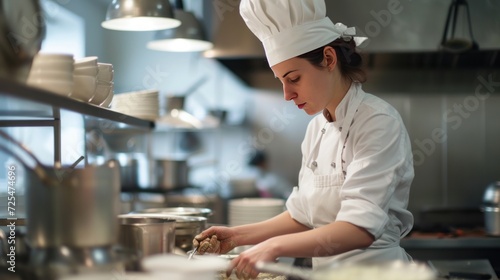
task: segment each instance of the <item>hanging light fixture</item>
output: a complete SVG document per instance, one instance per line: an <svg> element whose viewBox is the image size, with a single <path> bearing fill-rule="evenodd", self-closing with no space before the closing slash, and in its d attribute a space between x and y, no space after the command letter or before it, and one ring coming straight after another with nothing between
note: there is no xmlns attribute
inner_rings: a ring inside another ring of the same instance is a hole
<svg viewBox="0 0 500 280"><path fill-rule="evenodd" d="M178 27L182 23L178 20L173 18L173 12L169 0L113 0L108 8L105 21L101 24L103 28L124 31L149 31L160 30Z"/></svg>
<svg viewBox="0 0 500 280"><path fill-rule="evenodd" d="M182 0L176 0L176 9L174 12L176 20L177 18L182 23L179 27L172 29L157 31L153 40L146 45L149 49L161 51L180 52L193 52L204 51L212 48L213 44L210 42L205 40L203 29L200 23L193 13L185 11L184 9Z"/></svg>
<svg viewBox="0 0 500 280"><path fill-rule="evenodd" d="M446 51L457 53L463 52L471 50L479 50L479 45L475 40L473 35L472 24L469 8L467 0L452 0L447 16L445 27L441 43L441 48ZM457 28L457 22L460 16L466 21L469 34L469 38L459 38L455 37L455 32ZM451 24L451 36L452 37L448 38L448 32Z"/></svg>

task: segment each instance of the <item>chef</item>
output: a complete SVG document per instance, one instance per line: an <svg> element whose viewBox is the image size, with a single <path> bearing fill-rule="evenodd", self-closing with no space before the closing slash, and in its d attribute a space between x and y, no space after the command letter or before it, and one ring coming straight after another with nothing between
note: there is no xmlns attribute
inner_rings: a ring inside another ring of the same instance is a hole
<svg viewBox="0 0 500 280"><path fill-rule="evenodd" d="M357 37L354 29L339 23L334 24L326 15L325 0L241 0L240 12L250 30L262 41L270 67L283 86L284 98L309 115L316 115L309 123L301 147L303 157L299 177L299 183L286 201L286 211L271 219L259 223L233 227L212 227L199 234L193 241L201 253L225 253L237 246L255 245L232 261L231 266L239 278L255 278L259 272L255 266L258 261L274 262L278 257L313 257L313 269L337 262L371 262L400 260L408 263L412 259L398 243L409 232L413 224L413 216L407 209L411 183L414 177L413 162L409 137L399 114L392 106L379 98L363 91L362 84L367 78L361 68L362 60L355 48L366 38Z"/></svg>

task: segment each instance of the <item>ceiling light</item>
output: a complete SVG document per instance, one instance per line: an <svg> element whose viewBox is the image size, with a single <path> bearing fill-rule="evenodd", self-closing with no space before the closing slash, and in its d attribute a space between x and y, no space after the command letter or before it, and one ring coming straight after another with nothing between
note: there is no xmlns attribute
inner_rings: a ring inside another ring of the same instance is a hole
<svg viewBox="0 0 500 280"><path fill-rule="evenodd" d="M152 50L176 52L192 52L205 51L212 48L213 44L205 39L204 33L201 25L193 13L183 10L182 1L178 1L176 5L176 9L174 13L176 19L180 20L182 24L178 28L173 29L157 31L153 40L148 43L147 47Z"/></svg>
<svg viewBox="0 0 500 280"><path fill-rule="evenodd" d="M173 12L169 0L113 0L109 6L106 15L106 20L101 24L103 28L124 31L151 31L160 30L178 27L182 23L178 20L173 18Z"/></svg>

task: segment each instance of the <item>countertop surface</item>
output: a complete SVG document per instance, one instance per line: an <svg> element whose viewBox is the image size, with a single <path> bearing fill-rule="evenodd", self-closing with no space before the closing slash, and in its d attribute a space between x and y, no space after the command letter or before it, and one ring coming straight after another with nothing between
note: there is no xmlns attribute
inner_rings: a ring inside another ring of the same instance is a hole
<svg viewBox="0 0 500 280"><path fill-rule="evenodd" d="M405 238L401 240L401 246L405 248L423 248L427 247L432 248L487 248L489 249L500 248L500 236L489 236L481 229L476 229L474 230L457 230L445 233L439 232L435 233L413 232Z"/></svg>

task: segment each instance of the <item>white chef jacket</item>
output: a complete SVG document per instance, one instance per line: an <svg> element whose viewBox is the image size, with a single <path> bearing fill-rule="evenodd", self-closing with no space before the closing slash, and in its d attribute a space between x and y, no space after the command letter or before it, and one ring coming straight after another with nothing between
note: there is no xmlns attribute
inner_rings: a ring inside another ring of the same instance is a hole
<svg viewBox="0 0 500 280"><path fill-rule="evenodd" d="M326 265L335 261L382 261L399 260L408 261L412 259L399 245L399 241L411 230L413 223L413 216L407 209L410 187L414 174L410 140L405 127L398 112L390 105L381 99L363 91L360 84L353 82L346 95L335 110L335 122L328 122L324 115L320 114L313 118L309 124L301 147L303 156L301 169L299 175L299 186L294 188L286 203L286 207L293 219L311 228L316 228L337 221L345 221L365 229L374 236L375 241L369 248L355 250L331 257L321 257L313 258L313 266ZM335 248L329 248L334 252Z"/></svg>

